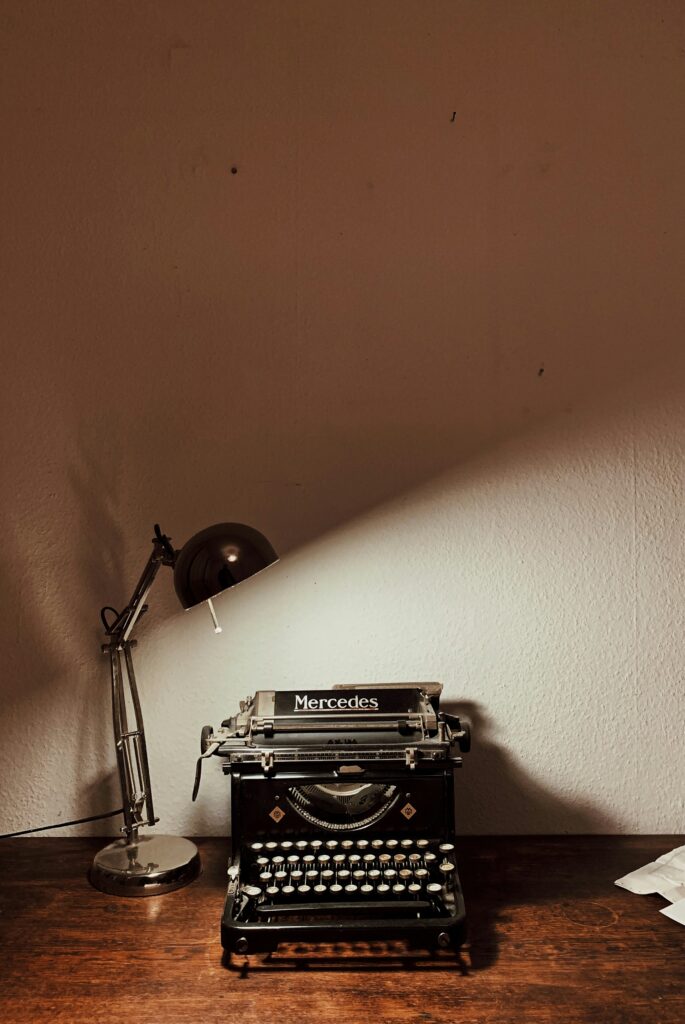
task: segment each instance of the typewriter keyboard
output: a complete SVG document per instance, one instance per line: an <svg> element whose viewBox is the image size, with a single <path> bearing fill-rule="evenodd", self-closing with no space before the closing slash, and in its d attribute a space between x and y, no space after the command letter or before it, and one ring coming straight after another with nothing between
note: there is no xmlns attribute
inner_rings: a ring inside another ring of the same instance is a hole
<svg viewBox="0 0 685 1024"><path fill-rule="evenodd" d="M240 872L240 892L244 902L244 914L260 916L297 911L310 913L337 907L353 910L363 904L377 910L421 911L429 908L436 913L449 913L452 906L454 887L458 884L454 843L418 838L383 838L349 839L304 839L248 843L243 849Z"/></svg>

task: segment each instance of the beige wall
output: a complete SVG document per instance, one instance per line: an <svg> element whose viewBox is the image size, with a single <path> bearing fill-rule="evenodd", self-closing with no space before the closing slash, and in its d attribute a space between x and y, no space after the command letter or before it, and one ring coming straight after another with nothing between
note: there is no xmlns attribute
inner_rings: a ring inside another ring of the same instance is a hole
<svg viewBox="0 0 685 1024"><path fill-rule="evenodd" d="M145 559L155 520L179 543L206 524L233 518L259 526L285 556L277 567L216 603L225 631L215 638L203 613L185 616L174 608L170 577L159 579L140 635L139 666L159 815L168 831L225 832L226 781L208 771L198 805L188 801L200 727L232 713L239 697L260 687L324 686L336 681L442 678L449 698L472 713L476 735L459 794L465 831L683 831L683 437L684 9L679 2L494 2L26 2L2 2L3 397L0 412L3 473L1 831L97 812L116 804L105 663L99 654L98 609L127 599Z"/></svg>

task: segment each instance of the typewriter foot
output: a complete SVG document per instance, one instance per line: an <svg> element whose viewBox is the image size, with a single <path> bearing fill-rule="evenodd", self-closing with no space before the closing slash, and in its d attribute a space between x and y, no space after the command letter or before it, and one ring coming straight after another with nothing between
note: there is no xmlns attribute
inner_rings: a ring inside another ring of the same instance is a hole
<svg viewBox="0 0 685 1024"><path fill-rule="evenodd" d="M249 948L249 944L247 938L243 936L238 938L235 943L235 951L240 954L246 954Z"/></svg>
<svg viewBox="0 0 685 1024"><path fill-rule="evenodd" d="M450 937L446 932L440 932L437 938L437 942L438 946L442 948L446 948L450 946L451 942Z"/></svg>

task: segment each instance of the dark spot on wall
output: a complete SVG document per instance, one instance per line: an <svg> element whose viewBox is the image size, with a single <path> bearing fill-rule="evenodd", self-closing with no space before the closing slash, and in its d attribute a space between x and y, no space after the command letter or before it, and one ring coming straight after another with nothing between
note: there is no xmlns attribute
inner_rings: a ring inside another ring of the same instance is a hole
<svg viewBox="0 0 685 1024"><path fill-rule="evenodd" d="M232 166L230 170L233 175L237 174L238 170L237 166Z"/></svg>
<svg viewBox="0 0 685 1024"><path fill-rule="evenodd" d="M537 374L539 378L540 377L543 376L544 372L544 366L541 366L538 370Z"/></svg>

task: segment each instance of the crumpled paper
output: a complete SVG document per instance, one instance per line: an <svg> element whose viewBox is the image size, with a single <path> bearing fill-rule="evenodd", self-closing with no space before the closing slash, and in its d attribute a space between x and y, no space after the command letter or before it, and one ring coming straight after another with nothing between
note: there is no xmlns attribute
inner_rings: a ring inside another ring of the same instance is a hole
<svg viewBox="0 0 685 1024"><path fill-rule="evenodd" d="M685 926L685 846L681 846L659 857L655 860L617 880L615 884L637 894L650 894L657 893L669 901L672 905L661 909L660 913Z"/></svg>

